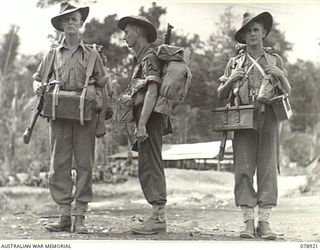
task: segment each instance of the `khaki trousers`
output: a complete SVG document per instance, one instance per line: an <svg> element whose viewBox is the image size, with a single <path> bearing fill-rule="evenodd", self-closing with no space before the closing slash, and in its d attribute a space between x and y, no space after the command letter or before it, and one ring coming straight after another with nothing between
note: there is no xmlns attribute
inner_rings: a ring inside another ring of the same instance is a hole
<svg viewBox="0 0 320 250"><path fill-rule="evenodd" d="M259 112L258 119L258 130L239 130L234 133L234 139L233 144L235 168L235 189L234 187L235 201L237 206L244 206L253 207L258 206L262 207L269 206L275 206L277 203L278 190L277 183L277 169L279 162L279 122L276 121L273 111L269 106L265 106L265 112ZM257 174L257 190L254 189L254 177L255 171Z"/></svg>
<svg viewBox="0 0 320 250"><path fill-rule="evenodd" d="M79 121L75 121L59 119L50 122L50 149L51 153L50 170L49 182L50 192L53 199L59 206L60 214L63 215L70 215L71 209L71 203L76 200L74 215L84 215L87 209L88 202L92 201L92 171L94 160L96 123L98 119L94 118L92 121L86 122L82 127ZM73 157L75 161L76 173L75 193L73 189L74 184L72 178L71 172L72 168L72 161Z"/></svg>
<svg viewBox="0 0 320 250"><path fill-rule="evenodd" d="M164 206L167 201L166 186L166 182L162 157L162 132L165 127L165 121L163 115L159 113L153 112L150 117L147 123L146 127L148 135L148 139L144 142L138 143L138 150L139 154L138 163L138 174L141 187L145 197L149 204L156 206ZM141 108L134 111L135 118L138 122L141 112Z"/></svg>

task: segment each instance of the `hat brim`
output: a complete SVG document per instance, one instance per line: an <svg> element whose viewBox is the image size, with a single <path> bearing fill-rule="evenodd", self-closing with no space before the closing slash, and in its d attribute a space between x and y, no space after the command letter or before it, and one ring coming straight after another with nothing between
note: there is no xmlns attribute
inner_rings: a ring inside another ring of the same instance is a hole
<svg viewBox="0 0 320 250"><path fill-rule="evenodd" d="M151 43L152 42L154 42L157 38L157 32L154 26L150 23L128 16L130 17L125 17L121 18L118 22L118 26L121 30L125 30L125 26L126 28L127 24L132 23L140 25L147 29L147 41Z"/></svg>
<svg viewBox="0 0 320 250"><path fill-rule="evenodd" d="M61 27L61 18L66 15L77 11L80 11L83 23L87 18L89 13L89 7L78 7L80 8L71 9L64 12L56 16L51 19L51 22L55 29L59 31L63 31Z"/></svg>
<svg viewBox="0 0 320 250"><path fill-rule="evenodd" d="M256 21L262 21L266 30L267 31L266 36L268 35L272 27L273 21L272 15L268 12L264 12L260 14L251 19L251 20L244 25L235 33L234 38L237 42L245 44L246 43L244 39L243 38L243 34L248 25Z"/></svg>

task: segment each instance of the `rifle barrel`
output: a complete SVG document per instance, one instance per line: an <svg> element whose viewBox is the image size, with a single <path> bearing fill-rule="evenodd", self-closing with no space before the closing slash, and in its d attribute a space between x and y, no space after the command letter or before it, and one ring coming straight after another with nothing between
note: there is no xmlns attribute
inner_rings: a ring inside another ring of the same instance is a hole
<svg viewBox="0 0 320 250"><path fill-rule="evenodd" d="M35 112L33 114L32 119L30 124L26 129L23 135L23 140L25 144L28 144L30 142L32 135L33 129L38 118L42 110L43 102L43 96L38 96L37 100L37 104L35 110Z"/></svg>

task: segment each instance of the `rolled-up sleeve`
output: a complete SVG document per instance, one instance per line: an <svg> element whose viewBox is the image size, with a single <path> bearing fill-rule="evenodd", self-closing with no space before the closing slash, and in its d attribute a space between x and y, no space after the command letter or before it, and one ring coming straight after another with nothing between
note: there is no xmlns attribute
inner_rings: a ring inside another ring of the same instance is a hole
<svg viewBox="0 0 320 250"><path fill-rule="evenodd" d="M146 79L146 85L150 84L151 83L156 83L157 85L161 85L162 81L160 77L161 71L161 67L160 63L155 54L151 53L149 56L144 59L143 64L142 70L144 75Z"/></svg>
<svg viewBox="0 0 320 250"><path fill-rule="evenodd" d="M284 72L285 76L286 78L287 76L287 72L285 68L284 63L280 55L276 54L276 66L282 70Z"/></svg>
<svg viewBox="0 0 320 250"><path fill-rule="evenodd" d="M50 53L54 53L54 51L50 51L46 53L43 58L35 73L33 74L33 78L35 81L42 82L44 75L45 70L49 62ZM53 66L51 66L49 73L48 77L49 79L52 74L53 70Z"/></svg>

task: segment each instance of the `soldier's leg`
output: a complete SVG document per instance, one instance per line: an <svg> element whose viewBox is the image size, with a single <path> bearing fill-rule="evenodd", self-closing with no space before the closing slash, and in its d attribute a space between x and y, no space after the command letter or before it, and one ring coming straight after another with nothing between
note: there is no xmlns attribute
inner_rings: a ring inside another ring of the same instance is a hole
<svg viewBox="0 0 320 250"><path fill-rule="evenodd" d="M73 200L72 192L73 184L71 175L72 155L72 125L70 121L63 120L50 121L50 147L51 155L49 179L49 186L51 195L54 201L58 204L59 208L60 217L59 221L55 223L49 224L45 227L50 231L70 231L71 223L71 204Z"/></svg>
<svg viewBox="0 0 320 250"><path fill-rule="evenodd" d="M259 206L275 206L277 203L278 192L277 179L277 169L279 162L279 123L275 119L272 109L270 107L266 107L264 118L264 125L260 132L260 137L258 149L257 179L257 188L258 202Z"/></svg>
<svg viewBox="0 0 320 250"><path fill-rule="evenodd" d="M165 206L167 201L166 194L166 183L164 169L161 152L162 148L162 131L164 127L164 119L162 115L157 113L152 113L147 124L148 139L142 143L138 143L139 157L138 163L139 165L138 173L141 186L146 199L153 207L153 214L149 219L140 225L132 228L132 232L140 234L153 234L167 231L166 230L165 211Z"/></svg>
<svg viewBox="0 0 320 250"><path fill-rule="evenodd" d="M87 229L84 225L84 220L85 216L88 206L88 202L91 202L93 194L92 191L92 171L94 160L95 144L96 124L97 120L96 117L91 121L87 122L82 126L79 122L73 122L73 137L74 155L76 166L76 181L75 200L76 200L74 213L75 215L75 233L87 233Z"/></svg>
<svg viewBox="0 0 320 250"><path fill-rule="evenodd" d="M234 186L235 201L237 206L245 206L253 208L257 205L257 196L256 192L254 188L253 179L256 167L256 159L257 149L258 135L256 131L252 130L245 130L241 131L235 131L234 136L233 147L235 170L235 188Z"/></svg>
<svg viewBox="0 0 320 250"><path fill-rule="evenodd" d="M160 205L164 206L166 203L166 183L163 163L162 158L162 131L164 122L161 114L156 113L152 113L147 124L148 139L144 142L138 144L139 153L139 157L138 161L139 167L138 171L140 183L144 194L148 202L152 205Z"/></svg>
<svg viewBox="0 0 320 250"><path fill-rule="evenodd" d="M264 125L262 130L261 130L258 153L257 181L258 189L257 193L258 197L258 217L259 219L257 231L260 236L265 239L270 239L272 240L276 238L276 234L273 233L270 227L269 223L269 219L271 215L272 207L276 206L277 202L278 193L277 178L277 169L279 162L279 124L276 120L273 113L272 109L267 106L264 115Z"/></svg>
<svg viewBox="0 0 320 250"><path fill-rule="evenodd" d="M254 181L253 179L256 167L256 158L258 135L256 131L250 130L245 130L243 131L235 131L234 135L233 148L234 152L235 174L235 188L234 186L235 201L237 206L241 206L241 210L243 215L244 229L240 233L240 238L254 238L255 233L254 218L254 208L257 204L257 197L256 192L254 189Z"/></svg>

